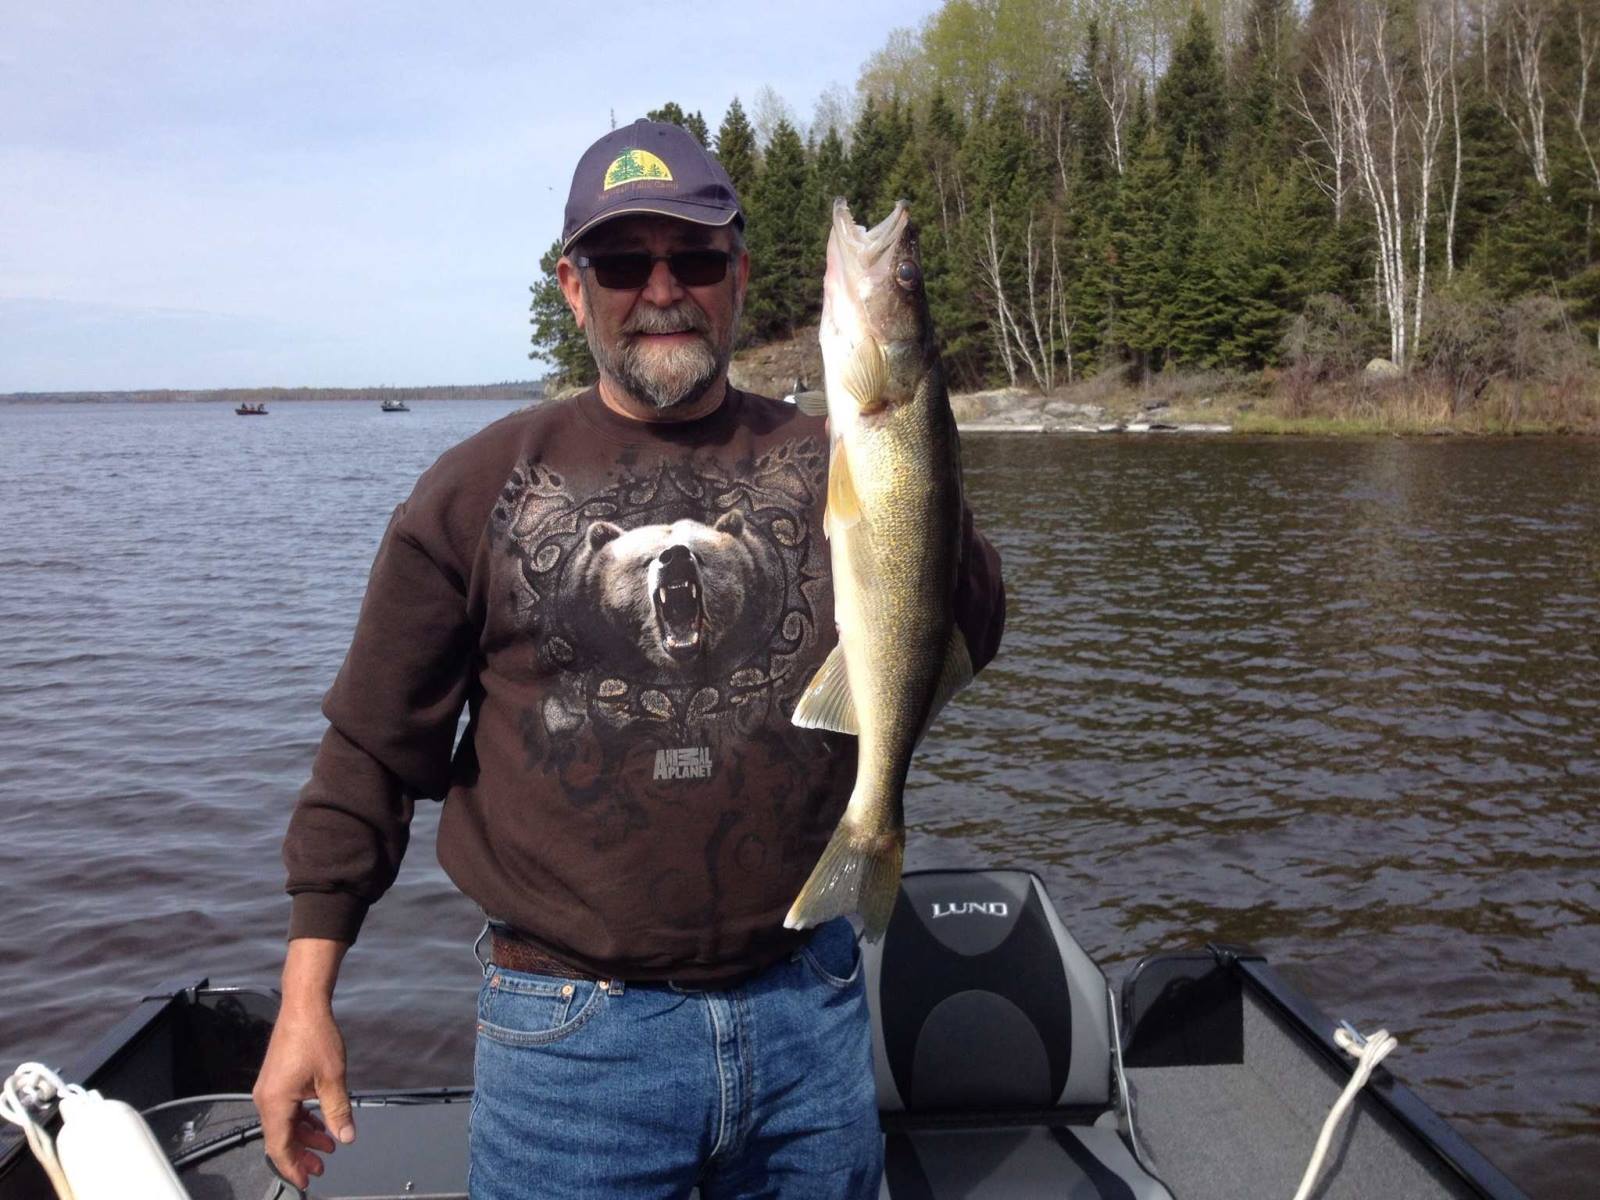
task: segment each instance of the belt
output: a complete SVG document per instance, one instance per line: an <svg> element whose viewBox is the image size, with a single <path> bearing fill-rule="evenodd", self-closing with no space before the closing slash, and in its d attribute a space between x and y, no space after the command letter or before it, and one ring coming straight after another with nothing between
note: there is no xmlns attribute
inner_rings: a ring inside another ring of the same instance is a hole
<svg viewBox="0 0 1600 1200"><path fill-rule="evenodd" d="M575 980L601 983L614 993L621 993L623 981L601 977L574 968L548 955L531 944L492 926L489 935L489 960L494 965L509 970ZM744 985L761 972L757 969L743 972L726 980L683 985L694 990L720 991ZM678 986L669 980L660 980L660 986Z"/></svg>
<svg viewBox="0 0 1600 1200"><path fill-rule="evenodd" d="M549 956L528 943L493 930L490 935L490 959L493 964L509 970L576 980L605 982L590 974L579 971Z"/></svg>

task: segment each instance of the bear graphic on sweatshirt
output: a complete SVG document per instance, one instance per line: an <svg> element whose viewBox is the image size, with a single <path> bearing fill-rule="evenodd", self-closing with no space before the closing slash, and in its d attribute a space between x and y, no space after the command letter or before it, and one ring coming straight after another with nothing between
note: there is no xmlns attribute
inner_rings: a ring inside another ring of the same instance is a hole
<svg viewBox="0 0 1600 1200"><path fill-rule="evenodd" d="M629 678L711 680L725 675L767 646L782 610L784 566L777 551L738 510L729 510L710 525L690 519L625 529L609 521L592 521L569 565L565 597L586 649L607 668Z"/></svg>

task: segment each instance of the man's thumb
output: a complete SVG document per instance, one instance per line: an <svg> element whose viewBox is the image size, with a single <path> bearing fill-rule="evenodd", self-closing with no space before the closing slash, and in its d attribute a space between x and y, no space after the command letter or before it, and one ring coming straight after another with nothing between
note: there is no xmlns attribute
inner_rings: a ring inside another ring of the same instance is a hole
<svg viewBox="0 0 1600 1200"><path fill-rule="evenodd" d="M318 1085L318 1098L323 1120L330 1133L340 1142L347 1144L354 1141L356 1132L353 1120L351 1103L342 1080L324 1082Z"/></svg>

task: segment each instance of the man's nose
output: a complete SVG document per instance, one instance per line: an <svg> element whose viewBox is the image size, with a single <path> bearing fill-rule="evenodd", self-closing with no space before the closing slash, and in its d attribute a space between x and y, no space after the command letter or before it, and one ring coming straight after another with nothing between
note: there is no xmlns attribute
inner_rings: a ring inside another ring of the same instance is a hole
<svg viewBox="0 0 1600 1200"><path fill-rule="evenodd" d="M642 294L645 299L658 307L667 307L680 301L685 295L683 288L672 274L667 261L660 259L652 263L652 271Z"/></svg>

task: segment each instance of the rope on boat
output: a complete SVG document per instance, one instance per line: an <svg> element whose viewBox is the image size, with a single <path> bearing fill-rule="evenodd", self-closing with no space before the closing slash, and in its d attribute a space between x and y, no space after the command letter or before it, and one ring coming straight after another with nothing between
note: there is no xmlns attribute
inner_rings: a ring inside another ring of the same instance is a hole
<svg viewBox="0 0 1600 1200"><path fill-rule="evenodd" d="M1382 1028L1370 1036L1362 1035L1346 1022L1333 1032L1334 1041L1346 1052L1357 1059L1357 1065L1349 1081L1324 1122L1311 1159L1293 1200L1307 1200L1315 1186L1336 1129L1360 1090L1368 1081L1374 1069L1398 1044L1397 1040Z"/></svg>
<svg viewBox="0 0 1600 1200"><path fill-rule="evenodd" d="M0 1090L0 1116L23 1129L29 1144L60 1200L121 1200L132 1195L144 1200L189 1200L188 1195L148 1125L130 1105L76 1085L67 1085L56 1073L39 1063L23 1063ZM63 1127L54 1139L45 1127L53 1107L59 1111Z"/></svg>
<svg viewBox="0 0 1600 1200"><path fill-rule="evenodd" d="M36 1114L45 1113L65 1095L85 1093L80 1085L66 1085L57 1074L41 1063L23 1063L6 1081L0 1096L0 1117L23 1129L31 1149L45 1171L60 1200L74 1200L73 1193L57 1157L53 1140Z"/></svg>

